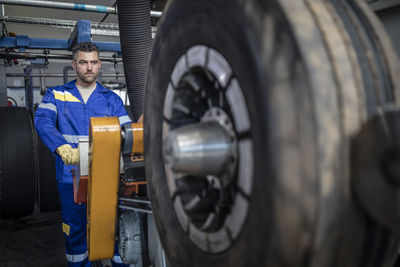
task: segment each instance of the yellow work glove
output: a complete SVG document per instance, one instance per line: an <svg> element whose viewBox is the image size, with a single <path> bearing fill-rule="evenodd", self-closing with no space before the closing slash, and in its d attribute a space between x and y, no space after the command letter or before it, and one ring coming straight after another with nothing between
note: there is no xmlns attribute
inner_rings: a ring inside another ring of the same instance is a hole
<svg viewBox="0 0 400 267"><path fill-rule="evenodd" d="M73 165L79 165L80 160L80 156L79 149L76 148L72 148L71 156L71 160L70 164Z"/></svg>
<svg viewBox="0 0 400 267"><path fill-rule="evenodd" d="M56 153L60 156L65 164L66 165L78 165L79 163L79 150L75 148L73 148L68 144L66 144L61 146L56 149Z"/></svg>

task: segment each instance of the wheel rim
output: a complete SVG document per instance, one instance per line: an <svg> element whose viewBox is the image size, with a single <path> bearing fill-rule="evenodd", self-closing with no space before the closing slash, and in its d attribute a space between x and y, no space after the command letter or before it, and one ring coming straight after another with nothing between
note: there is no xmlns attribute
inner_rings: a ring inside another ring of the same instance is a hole
<svg viewBox="0 0 400 267"><path fill-rule="evenodd" d="M182 228L197 247L205 251L213 253L219 253L229 248L235 241L242 229L250 207L249 201L251 196L253 181L253 145L251 137L251 126L247 106L239 83L232 68L222 54L215 50L203 45L198 45L190 48L179 59L174 67L164 102L163 143L164 165L169 191L177 217ZM184 137L195 145L191 146L183 145L177 140ZM180 155L176 150L187 152ZM192 156L192 161L186 160Z"/></svg>

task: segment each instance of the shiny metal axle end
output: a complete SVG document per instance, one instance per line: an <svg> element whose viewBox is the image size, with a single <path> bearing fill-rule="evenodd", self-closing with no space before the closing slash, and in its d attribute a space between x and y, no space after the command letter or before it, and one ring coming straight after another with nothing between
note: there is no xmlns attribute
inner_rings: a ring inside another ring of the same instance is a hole
<svg viewBox="0 0 400 267"><path fill-rule="evenodd" d="M236 145L233 138L226 129L216 122L202 122L194 124L186 125L170 131L164 143L163 153L165 164L174 172L197 176L212 175L221 175L227 169L229 165L234 163L236 156Z"/></svg>

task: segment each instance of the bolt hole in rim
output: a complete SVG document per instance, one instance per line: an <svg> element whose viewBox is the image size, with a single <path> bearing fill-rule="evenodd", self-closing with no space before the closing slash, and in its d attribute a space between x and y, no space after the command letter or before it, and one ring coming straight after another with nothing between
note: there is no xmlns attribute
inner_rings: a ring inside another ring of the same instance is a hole
<svg viewBox="0 0 400 267"><path fill-rule="evenodd" d="M164 165L169 191L177 217L182 228L198 248L210 253L219 253L228 249L235 241L242 229L249 210L249 200L251 195L253 182L253 144L251 138L251 128L249 114L242 90L232 68L224 56L215 49L202 45L196 45L188 49L175 64L167 90L164 102L163 141L163 151Z"/></svg>

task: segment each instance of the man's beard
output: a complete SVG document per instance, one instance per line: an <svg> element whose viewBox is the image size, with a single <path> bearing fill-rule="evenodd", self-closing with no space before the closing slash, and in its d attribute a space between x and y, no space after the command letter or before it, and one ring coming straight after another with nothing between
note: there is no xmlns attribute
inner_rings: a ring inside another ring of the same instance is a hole
<svg viewBox="0 0 400 267"><path fill-rule="evenodd" d="M82 74L78 73L79 78L84 82L89 84L94 82L97 78L97 75L93 74L95 73L90 73L93 75L90 77L88 77L84 74Z"/></svg>

